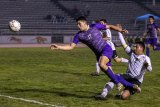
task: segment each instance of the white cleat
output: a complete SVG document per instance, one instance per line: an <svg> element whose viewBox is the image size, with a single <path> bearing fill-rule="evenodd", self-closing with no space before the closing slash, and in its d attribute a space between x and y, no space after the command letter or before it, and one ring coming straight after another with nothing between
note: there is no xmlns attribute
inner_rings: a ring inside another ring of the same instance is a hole
<svg viewBox="0 0 160 107"><path fill-rule="evenodd" d="M134 90L135 89L137 93L141 93L141 89L138 85L134 84L133 85Z"/></svg>
<svg viewBox="0 0 160 107"><path fill-rule="evenodd" d="M119 83L117 85L117 90L120 91L124 88L123 84Z"/></svg>

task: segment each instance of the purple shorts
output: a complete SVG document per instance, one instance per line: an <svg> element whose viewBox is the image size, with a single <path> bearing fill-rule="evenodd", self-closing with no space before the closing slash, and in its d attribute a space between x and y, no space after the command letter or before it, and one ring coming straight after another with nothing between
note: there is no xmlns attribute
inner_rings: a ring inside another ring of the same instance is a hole
<svg viewBox="0 0 160 107"><path fill-rule="evenodd" d="M109 58L109 62L105 65L110 66L111 66L111 61L113 53L113 52L112 48L108 45L106 45L103 49L101 53L96 55L96 58L98 62L100 58L100 56L105 56Z"/></svg>
<svg viewBox="0 0 160 107"><path fill-rule="evenodd" d="M147 44L149 44L153 46L156 46L157 44L157 38L148 38L147 40Z"/></svg>

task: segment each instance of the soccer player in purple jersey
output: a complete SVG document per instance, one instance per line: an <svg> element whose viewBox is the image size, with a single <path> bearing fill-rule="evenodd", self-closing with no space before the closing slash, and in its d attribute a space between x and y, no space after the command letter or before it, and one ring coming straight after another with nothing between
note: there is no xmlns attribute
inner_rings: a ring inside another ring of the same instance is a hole
<svg viewBox="0 0 160 107"><path fill-rule="evenodd" d="M113 72L109 67L112 56L113 53L111 48L107 43L102 37L100 30L104 30L108 28L110 28L120 32L124 32L123 33L127 30L123 30L116 26L112 25L104 25L99 23L94 25L89 26L85 17L80 17L76 20L77 24L77 25L80 31L75 35L73 41L70 45L66 45L62 46L54 44L51 45L51 50L57 49L64 50L70 50L74 49L78 42L81 42L85 44L95 53L97 60L99 63L100 67L105 74L117 85L118 90L120 90L123 86L116 77Z"/></svg>
<svg viewBox="0 0 160 107"><path fill-rule="evenodd" d="M115 47L112 41L112 37L111 30L109 29L104 30L100 31L102 32L102 36L105 41L110 45L113 51L113 53L112 58L113 58L115 62L119 63L120 62L128 63L128 59L124 58L122 58L118 57ZM96 62L96 71L90 74L93 76L99 76L100 74L100 68L98 62ZM105 25L109 25L106 20L107 19L101 19L100 22L97 22L102 24ZM119 24L118 23L118 27L122 29L122 26L121 28ZM110 65L109 67L112 69Z"/></svg>
<svg viewBox="0 0 160 107"><path fill-rule="evenodd" d="M149 22L147 25L147 30L144 34L144 36L145 38L148 34L149 36L149 38L147 38L147 45L146 52L147 56L150 56L150 49L148 49L152 46L154 51L160 51L160 47L157 46L157 38L158 32L160 35L160 29L156 23L154 21L154 17L153 16L149 16L148 20Z"/></svg>

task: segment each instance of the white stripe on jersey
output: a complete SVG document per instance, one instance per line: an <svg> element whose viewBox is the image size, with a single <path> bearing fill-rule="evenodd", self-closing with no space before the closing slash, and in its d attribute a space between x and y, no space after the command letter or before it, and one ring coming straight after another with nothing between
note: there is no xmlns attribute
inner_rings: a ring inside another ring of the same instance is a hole
<svg viewBox="0 0 160 107"><path fill-rule="evenodd" d="M106 34L108 38L110 38L111 43L112 41L112 35L110 29L106 29L105 32L106 30Z"/></svg>
<svg viewBox="0 0 160 107"><path fill-rule="evenodd" d="M109 38L111 39L106 41L110 46L111 46L112 50L116 50L115 47L115 46L112 41L112 37L111 30L110 29L106 29L105 31L108 39Z"/></svg>
<svg viewBox="0 0 160 107"><path fill-rule="evenodd" d="M105 41L111 46L112 50L116 50L115 47L115 46L112 41Z"/></svg>

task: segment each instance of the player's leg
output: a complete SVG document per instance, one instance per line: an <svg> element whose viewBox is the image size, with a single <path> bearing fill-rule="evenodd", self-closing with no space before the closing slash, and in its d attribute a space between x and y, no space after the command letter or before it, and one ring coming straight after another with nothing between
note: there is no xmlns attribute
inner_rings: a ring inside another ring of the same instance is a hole
<svg viewBox="0 0 160 107"><path fill-rule="evenodd" d="M110 64L109 63L110 59L109 58L105 56L101 56L99 62L100 67L105 74L107 74L108 77L119 87L121 87L122 84L119 82L117 78L113 72L110 68L109 66Z"/></svg>
<svg viewBox="0 0 160 107"><path fill-rule="evenodd" d="M99 76L100 74L100 70L99 63L97 61L95 65L96 65L96 71L91 73L92 76Z"/></svg>
<svg viewBox="0 0 160 107"><path fill-rule="evenodd" d="M146 54L149 58L150 54L150 49L151 45L149 44L147 44L146 50Z"/></svg>
<svg viewBox="0 0 160 107"><path fill-rule="evenodd" d="M98 53L96 56L96 71L93 72L92 71L91 76L99 76L100 74L99 75L100 71L100 68L99 63L100 55Z"/></svg>
<svg viewBox="0 0 160 107"><path fill-rule="evenodd" d="M123 58L119 58L117 54L116 50L113 50L113 54L112 58L113 58L115 62L120 63L118 62L128 63L128 59L121 57Z"/></svg>
<svg viewBox="0 0 160 107"><path fill-rule="evenodd" d="M110 82L106 83L101 93L101 94L95 96L96 99L99 100L105 100L107 95L108 95L108 93L114 88L114 84L111 80Z"/></svg>
<svg viewBox="0 0 160 107"><path fill-rule="evenodd" d="M120 62L127 63L128 63L128 59L121 57L122 58L117 57L113 59L115 60L114 61L118 63Z"/></svg>
<svg viewBox="0 0 160 107"><path fill-rule="evenodd" d="M113 53L112 58L113 58L115 62L119 63L120 62L128 63L128 59L124 58L120 58L118 57L116 49L114 44L112 43L114 42L110 42L110 45L113 51Z"/></svg>
<svg viewBox="0 0 160 107"><path fill-rule="evenodd" d="M115 96L124 100L127 100L129 97L137 92L137 90L133 88L129 88L127 87L121 92L122 93ZM129 83L130 82L133 84L137 84L135 85L139 87L141 83L137 80L133 79L129 79ZM127 76L127 78L128 78L128 77Z"/></svg>
<svg viewBox="0 0 160 107"><path fill-rule="evenodd" d="M120 83L122 83L124 86L135 90L139 93L141 92L141 88L136 84L138 84L137 81L134 83L133 82L131 83L124 79L129 78L127 77L123 77L128 75L125 75L115 74L115 75Z"/></svg>
<svg viewBox="0 0 160 107"><path fill-rule="evenodd" d="M134 95L137 91L135 89L131 88L125 88L122 92L120 96L121 99L126 100L132 95ZM137 83L137 85L138 85L138 84Z"/></svg>
<svg viewBox="0 0 160 107"><path fill-rule="evenodd" d="M121 95L121 99L126 100L129 98L131 94L129 90L128 89L124 89L126 90L123 90Z"/></svg>
<svg viewBox="0 0 160 107"><path fill-rule="evenodd" d="M99 60L99 64L102 71L106 74L107 74L108 77L116 84L118 89L121 87L122 87L122 85L118 80L113 72L110 68L109 66L111 66L111 61L113 53L112 48L108 45L107 45L103 48L102 53Z"/></svg>
<svg viewBox="0 0 160 107"><path fill-rule="evenodd" d="M160 47L158 46L157 45L157 38L152 38L152 43L154 52L155 51L160 51Z"/></svg>
<svg viewBox="0 0 160 107"><path fill-rule="evenodd" d="M99 64L100 63L96 62L96 73L99 74L100 73L100 69Z"/></svg>
<svg viewBox="0 0 160 107"><path fill-rule="evenodd" d="M108 95L108 93L112 90L114 86L114 82L110 81L111 82L106 83L101 93L101 94L95 96L96 99L99 100L105 100L107 95ZM135 89L134 89L134 85L133 85L127 81L122 77L120 79L120 77L120 75L115 75L118 76L119 76L119 77L117 77L122 84L123 82L124 86L125 86L131 89L137 90ZM124 90L124 93L119 95L117 95L121 97L121 95L123 99L124 97L124 99L129 97L130 93L127 94Z"/></svg>
<svg viewBox="0 0 160 107"><path fill-rule="evenodd" d="M147 43L146 51L146 55L149 57L150 56L150 52L151 42L151 38L147 38L149 39L146 39Z"/></svg>

